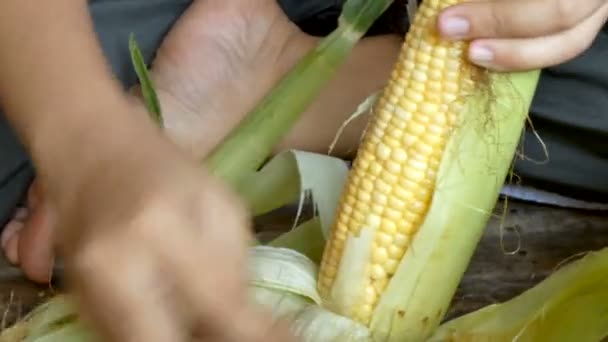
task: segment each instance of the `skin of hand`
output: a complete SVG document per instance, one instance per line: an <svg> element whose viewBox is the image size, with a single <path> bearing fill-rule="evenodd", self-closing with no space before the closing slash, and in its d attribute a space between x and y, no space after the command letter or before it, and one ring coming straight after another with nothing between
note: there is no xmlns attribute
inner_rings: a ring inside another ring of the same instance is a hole
<svg viewBox="0 0 608 342"><path fill-rule="evenodd" d="M143 112L133 105L112 76L95 37L86 1L58 0L48 4L32 0L5 0L0 3L0 47L0 101L9 121L32 156L49 204L56 214L59 252L65 257L68 282L86 316L109 341L189 341L193 332L203 341L290 341L288 334L248 302L246 294L246 254L251 232L248 214L242 204L232 193L168 140Z"/></svg>
<svg viewBox="0 0 608 342"><path fill-rule="evenodd" d="M84 307L101 309L87 311L89 317L95 322L109 323L104 331L116 341L187 341L189 332L202 334L204 341L289 341L288 336L250 306L246 294L247 247L251 239L247 212L238 199L221 184L204 173L196 163L192 163L170 144L160 143L155 146L149 141L143 154L138 156L136 151L130 151L131 165L126 158L119 158L98 171L106 176L89 180L78 187L78 196L57 213L64 218L61 227L87 227L76 233L67 233L62 240L73 288L80 297ZM149 159L149 153L158 156Z"/></svg>
<svg viewBox="0 0 608 342"><path fill-rule="evenodd" d="M518 71L548 67L567 62L587 50L608 18L608 0L587 0L583 1L565 0L482 0L461 3L448 8L438 17L438 28L443 36L455 40L472 40L468 54L471 61L480 66L499 71Z"/></svg>

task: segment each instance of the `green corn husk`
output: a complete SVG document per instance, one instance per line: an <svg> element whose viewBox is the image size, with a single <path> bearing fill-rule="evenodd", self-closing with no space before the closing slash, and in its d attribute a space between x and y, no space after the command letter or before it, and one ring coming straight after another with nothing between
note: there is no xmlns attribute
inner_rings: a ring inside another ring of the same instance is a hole
<svg viewBox="0 0 608 342"><path fill-rule="evenodd" d="M429 342L451 341L456 342L533 342L599 342L608 336L608 248L596 252L592 252L580 259L565 266L531 289L504 303L488 306L477 311L457 318L444 324L434 333Z"/></svg>
<svg viewBox="0 0 608 342"><path fill-rule="evenodd" d="M438 171L436 187L430 207L421 226L379 301L372 319L371 327L381 340L394 341L424 341L442 321L493 211L503 185L508 175L524 126L539 76L538 70L522 73L500 74L488 74L488 80L479 84L479 90L469 98L448 143Z"/></svg>

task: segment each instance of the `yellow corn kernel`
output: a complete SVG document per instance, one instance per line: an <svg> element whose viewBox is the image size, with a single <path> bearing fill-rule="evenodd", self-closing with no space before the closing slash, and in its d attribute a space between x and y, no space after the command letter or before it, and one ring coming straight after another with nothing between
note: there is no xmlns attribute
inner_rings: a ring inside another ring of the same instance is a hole
<svg viewBox="0 0 608 342"><path fill-rule="evenodd" d="M470 75L464 60L466 44L442 41L433 27L437 14L443 9L457 2L456 0L434 0L423 2L406 38L398 60L391 74L391 79L383 92L361 145L338 210L337 216L346 215L366 224L349 226L347 237L359 237L362 230L367 229L373 233L369 255L360 269L364 271L365 279L355 279L361 284L360 291L353 300L335 302L350 303L350 307L338 307L333 309L365 324L371 319L375 305L410 245L430 205L435 184L435 176L450 133L457 115L458 104L474 84L469 81ZM334 264L343 263L341 251L347 241L336 235L340 228L336 225L332 229L322 260L339 257L334 263L325 262L321 264L319 276L319 289L322 296L327 300L336 277ZM351 186L355 181L354 175L360 178L359 186ZM351 202L364 201L364 206Z"/></svg>

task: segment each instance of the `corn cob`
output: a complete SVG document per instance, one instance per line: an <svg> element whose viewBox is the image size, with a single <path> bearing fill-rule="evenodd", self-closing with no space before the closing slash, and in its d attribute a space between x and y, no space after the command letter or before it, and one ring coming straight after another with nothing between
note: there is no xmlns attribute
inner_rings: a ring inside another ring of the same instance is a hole
<svg viewBox="0 0 608 342"><path fill-rule="evenodd" d="M465 55L467 44L463 42L449 42L441 39L435 29L435 19L441 10L460 1L458 0L426 0L421 4L406 38L390 79L377 104L353 164L326 247L319 275L318 288L333 310L366 324L370 321L375 305L409 246L427 212L433 196L437 173L446 144L465 99L474 90L474 81L481 72L466 62ZM369 246L358 246L357 258L351 257L345 247L346 237L362 235L362 228L373 233ZM359 283L336 284L337 276L349 272L359 272L362 278Z"/></svg>
<svg viewBox="0 0 608 342"><path fill-rule="evenodd" d="M319 256L316 250L321 235L313 230L316 222L286 234L272 244L289 250L270 250L278 259L262 258L254 261L257 277L252 282L255 300L270 306L277 316L290 319L295 333L303 341L425 341L435 330L444 314L484 227L511 161L539 73L508 74L504 77L483 73L464 61L465 44L442 42L434 30L434 19L440 10L458 1L425 0L418 12L391 78L376 109L351 173L325 253L317 286L315 282L316 270L304 256L293 258L295 249L317 262ZM260 154L281 134L263 132L263 128L290 127L297 113L328 78L328 60L334 71L373 20L386 8L390 0L347 0L339 29L323 41L250 116L212 155L206 163L232 185L271 183L261 181L279 175L300 177L300 192L312 184L303 176L312 166L303 167L298 157L269 173L259 172L257 182L240 182L243 174L248 176L253 165L257 169ZM91 341L70 330L83 328L81 323L71 321L59 333L44 334L40 339L51 341L67 336L78 341ZM270 191L251 191L235 186L253 199ZM293 96L300 84L311 92L305 96ZM331 309L365 323L360 324L325 310ZM472 120L488 113L482 128ZM316 208L327 208L331 201L315 202ZM36 334L26 330L26 340L38 340ZM18 330L5 331L0 338L24 331ZM242 141L261 143L264 147L260 148ZM437 180L450 191L440 191Z"/></svg>

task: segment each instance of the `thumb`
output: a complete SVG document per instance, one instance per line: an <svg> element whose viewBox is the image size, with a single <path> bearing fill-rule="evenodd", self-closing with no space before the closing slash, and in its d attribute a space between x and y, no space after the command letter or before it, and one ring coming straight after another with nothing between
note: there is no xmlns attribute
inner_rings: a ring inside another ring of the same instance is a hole
<svg viewBox="0 0 608 342"><path fill-rule="evenodd" d="M579 25L565 31L552 35L527 39L520 38L516 39L481 39L473 41L470 45L468 55L471 62L480 66L499 71L519 71L542 68L552 66L566 62L578 56L589 48L608 17L608 2L596 12Z"/></svg>

